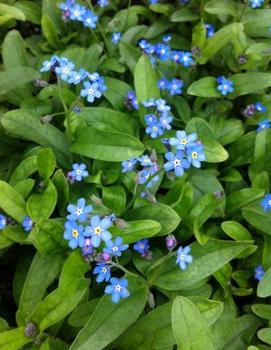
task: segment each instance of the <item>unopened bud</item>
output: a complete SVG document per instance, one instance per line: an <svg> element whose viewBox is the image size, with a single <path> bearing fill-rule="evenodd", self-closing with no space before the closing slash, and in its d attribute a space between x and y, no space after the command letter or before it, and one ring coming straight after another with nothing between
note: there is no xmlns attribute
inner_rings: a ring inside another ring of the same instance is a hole
<svg viewBox="0 0 271 350"><path fill-rule="evenodd" d="M37 87L41 87L45 88L43 87L48 87L50 84L46 81L38 79L36 81L35 79L34 85Z"/></svg>
<svg viewBox="0 0 271 350"><path fill-rule="evenodd" d="M242 56L241 54L238 58L238 64L241 65L246 64L248 59L248 56L244 54Z"/></svg>
<svg viewBox="0 0 271 350"><path fill-rule="evenodd" d="M96 195L92 195L91 198L92 202L96 205L99 206L103 204L102 200L98 197Z"/></svg>
<svg viewBox="0 0 271 350"><path fill-rule="evenodd" d="M167 249L171 250L175 248L177 244L177 241L174 235L170 235L166 237L166 245Z"/></svg>
<svg viewBox="0 0 271 350"><path fill-rule="evenodd" d="M24 331L24 334L26 337L33 338L37 335L38 330L36 325L35 324L31 322L32 323L27 324Z"/></svg>
<svg viewBox="0 0 271 350"><path fill-rule="evenodd" d="M45 115L47 116L43 116L40 120L41 124L46 124L51 122L53 118L53 116L51 115Z"/></svg>

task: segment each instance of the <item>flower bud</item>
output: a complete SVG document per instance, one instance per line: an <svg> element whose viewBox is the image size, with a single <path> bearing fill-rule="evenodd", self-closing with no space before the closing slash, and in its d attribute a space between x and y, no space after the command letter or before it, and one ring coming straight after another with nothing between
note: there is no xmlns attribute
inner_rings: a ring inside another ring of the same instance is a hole
<svg viewBox="0 0 271 350"><path fill-rule="evenodd" d="M166 246L168 250L171 250L175 248L177 244L177 241L174 235L170 235L166 237Z"/></svg>
<svg viewBox="0 0 271 350"><path fill-rule="evenodd" d="M37 327L34 323L30 322L30 323L26 325L24 332L24 334L26 337L33 338L35 337L38 331Z"/></svg>

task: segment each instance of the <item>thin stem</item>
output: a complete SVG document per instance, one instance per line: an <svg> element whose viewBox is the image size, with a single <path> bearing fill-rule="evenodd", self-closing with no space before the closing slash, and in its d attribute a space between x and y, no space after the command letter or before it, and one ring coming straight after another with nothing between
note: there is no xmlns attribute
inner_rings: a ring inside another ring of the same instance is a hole
<svg viewBox="0 0 271 350"><path fill-rule="evenodd" d="M118 263L116 263L112 261L111 262L110 264L115 267L119 268L121 270L125 273L130 273L129 270L128 270L124 267Z"/></svg>
<svg viewBox="0 0 271 350"><path fill-rule="evenodd" d="M70 113L64 98L62 92L62 87L61 82L58 76L57 78L58 87L59 97L60 99L64 109L66 118L67 126L67 135L69 143L73 142L72 141L72 131L71 126Z"/></svg>

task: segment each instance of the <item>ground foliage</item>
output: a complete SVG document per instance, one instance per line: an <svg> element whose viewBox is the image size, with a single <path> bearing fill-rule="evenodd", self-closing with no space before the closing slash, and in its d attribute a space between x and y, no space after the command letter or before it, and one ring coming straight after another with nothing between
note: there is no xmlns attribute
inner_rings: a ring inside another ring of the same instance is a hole
<svg viewBox="0 0 271 350"><path fill-rule="evenodd" d="M270 110L271 9L267 1L201 0L181 1L128 1L124 0L94 1L79 1L89 12L90 22L72 18L68 10L59 9L60 1L5 0L0 3L1 49L0 94L0 206L1 210L0 255L0 350L75 350L124 349L237 350L268 350L271 344L270 312L271 280L271 204L270 200L271 150ZM99 253L104 246L92 238L99 216L113 238L122 237L123 255L110 259L111 249L108 244L109 262ZM67 205L76 204L79 198L85 198L92 220L90 227L69 226ZM193 151L187 147L172 166L170 153L178 143L174 138L177 130L196 135ZM58 66L66 63L63 57L73 63L77 72L81 67L91 74L98 72L99 76L87 75L88 82L69 82L63 71L56 75ZM111 285L95 281L104 266L111 267ZM163 125L153 129L154 121L145 117L153 107L158 108L154 118L165 117ZM160 97L172 108L170 114L163 115ZM134 168L135 160L144 154L151 158L140 158L144 169ZM119 280L124 293L114 297L115 287ZM202 153L201 162L194 162L193 152ZM86 164L80 171L85 173L76 178L80 164ZM89 254L84 250L93 246L98 249ZM145 169L144 159L153 164ZM82 233L82 241L72 239ZM183 168L174 167L181 160ZM45 61L49 68L41 70ZM95 260L103 264L95 267Z"/></svg>

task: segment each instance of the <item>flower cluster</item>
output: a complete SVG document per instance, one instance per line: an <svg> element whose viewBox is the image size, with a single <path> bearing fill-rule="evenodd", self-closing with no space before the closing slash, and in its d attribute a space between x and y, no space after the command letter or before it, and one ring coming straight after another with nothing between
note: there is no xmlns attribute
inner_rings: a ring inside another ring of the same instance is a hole
<svg viewBox="0 0 271 350"><path fill-rule="evenodd" d="M126 102L125 101L126 107L129 109L133 109L131 108L138 110L139 108L137 98L135 92L132 90L130 90L127 95Z"/></svg>
<svg viewBox="0 0 271 350"><path fill-rule="evenodd" d="M111 278L111 268L114 264L112 258L121 256L123 251L128 249L128 244L123 244L123 241L121 237L117 237L112 241L112 235L108 228L113 226L116 218L114 214L102 217L98 215L92 215L93 209L92 205L87 205L85 198L80 198L77 202L77 204L69 204L67 208L68 214L66 218L65 226L64 239L68 241L68 244L71 249L81 248L83 256L85 257L87 261L95 260L97 263L92 273L96 276L96 280L98 283L111 281L111 285L107 286L105 290L105 294L112 294L112 302L118 302L122 298L128 297L129 293L127 289L128 282L124 279L118 280L114 278ZM98 248L100 251L96 252Z"/></svg>
<svg viewBox="0 0 271 350"><path fill-rule="evenodd" d="M103 93L107 89L103 77L98 74L97 72L91 73L88 72L82 68L79 69L79 71L74 70L75 67L73 63L66 58L54 55L48 60L44 61L41 69L39 70L42 72L54 71L58 78L66 82L70 83L74 85L83 84L83 88L80 93L81 96L86 98L88 102L93 103L96 98L100 98Z"/></svg>
<svg viewBox="0 0 271 350"><path fill-rule="evenodd" d="M245 109L243 111L243 115L248 118L254 116L254 114L258 112L261 113L265 113L267 110L265 106L260 102L255 102L257 103L247 105Z"/></svg>
<svg viewBox="0 0 271 350"><path fill-rule="evenodd" d="M195 64L193 57L191 52L187 51L172 50L170 45L166 44L170 41L171 37L167 35L163 37L163 42L161 43L153 44L144 39L139 41L139 46L145 54L149 55L151 62L155 63L157 58L163 61L171 60L177 63L181 64L185 67L189 67Z"/></svg>
<svg viewBox="0 0 271 350"><path fill-rule="evenodd" d="M62 10L64 18L67 19L74 21L78 21L82 23L83 23L84 26L92 29L96 28L97 24L98 18L92 11L84 6L77 3L73 0L66 0L66 2L64 2L60 3L59 8Z"/></svg>
<svg viewBox="0 0 271 350"><path fill-rule="evenodd" d="M136 165L139 164L143 167L142 168L137 174L137 183L141 185L146 185L146 190L149 190L158 180L159 182L160 176L158 175L154 175L158 172L159 168L155 154L153 154L149 157L148 155L144 155L137 158L132 158L126 161L122 161L122 172L125 173L133 171ZM146 193L145 191L141 193L142 198L143 197L147 194Z"/></svg>
<svg viewBox="0 0 271 350"><path fill-rule="evenodd" d="M234 91L233 82L231 80L227 79L223 76L219 76L221 77L217 77L217 90L220 91L223 96L225 96L230 93Z"/></svg>
<svg viewBox="0 0 271 350"><path fill-rule="evenodd" d="M203 144L197 139L197 135L198 134L194 133L187 135L185 131L180 131L180 130L176 132L176 137L164 140L163 141L168 146L174 148L174 152L170 151L165 154L165 157L167 161L164 165L164 169L168 172L173 170L176 176L181 176L184 174L184 170L190 168L191 165L197 168L201 168L201 162L206 160Z"/></svg>
<svg viewBox="0 0 271 350"><path fill-rule="evenodd" d="M182 89L184 85L182 80L174 78L171 80L166 79L168 78L162 78L158 80L158 85L159 89L166 91L172 96L177 95L181 95L182 93Z"/></svg>
<svg viewBox="0 0 271 350"><path fill-rule="evenodd" d="M147 126L145 132L151 136L151 138L156 138L164 134L165 130L170 130L171 128L171 123L173 120L173 118L170 112L171 108L171 107L167 105L165 100L161 99L152 99L145 101L142 103L146 108L150 108L154 109L153 113L147 114L144 118L146 122Z"/></svg>

